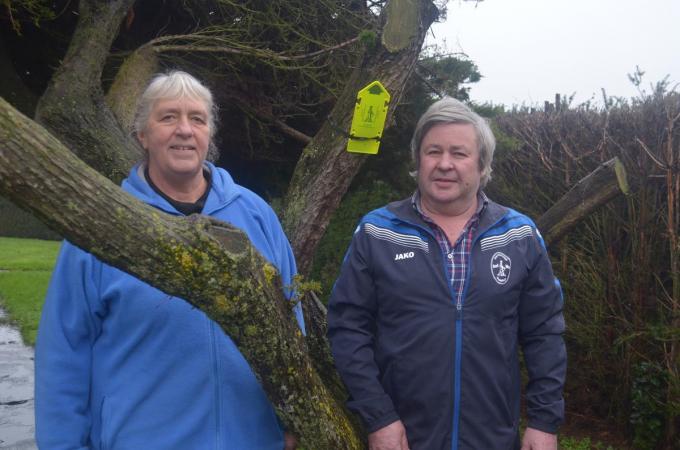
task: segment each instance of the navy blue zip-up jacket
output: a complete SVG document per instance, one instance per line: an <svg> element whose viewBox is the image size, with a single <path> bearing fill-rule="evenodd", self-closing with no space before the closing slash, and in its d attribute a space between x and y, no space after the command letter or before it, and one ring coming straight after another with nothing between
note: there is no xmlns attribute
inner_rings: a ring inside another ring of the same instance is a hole
<svg viewBox="0 0 680 450"><path fill-rule="evenodd" d="M411 450L464 449L511 449L517 445L520 408L519 347L523 352L529 376L526 391L528 426L542 431L555 433L563 418L562 390L566 369L566 353L562 335L564 328L561 288L553 274L543 241L534 224L528 217L490 201L482 211L473 242L462 305L454 304L443 255L432 232L406 199L371 212L363 218L355 233L330 299L328 311L329 337L337 367L350 393L349 407L361 416L370 433L398 420L403 421Z"/></svg>

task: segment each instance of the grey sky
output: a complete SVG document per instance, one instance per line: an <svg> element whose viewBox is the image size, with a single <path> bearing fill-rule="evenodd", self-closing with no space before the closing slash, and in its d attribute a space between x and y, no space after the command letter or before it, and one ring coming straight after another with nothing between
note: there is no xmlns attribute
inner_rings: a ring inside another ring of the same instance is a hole
<svg viewBox="0 0 680 450"><path fill-rule="evenodd" d="M444 23L434 24L428 42L444 42L449 51L466 53L477 65L484 78L478 83L472 85L471 98L478 102L490 101L506 104L542 104L544 100L553 100L556 92L569 95L576 92L575 103L580 103L593 97L600 103L602 87L611 96L631 97L638 93L627 77L638 65L645 73L642 86L648 90L649 83L659 81L667 75L673 84L680 83L680 0L486 0L479 3L451 0L448 5L448 20Z"/></svg>

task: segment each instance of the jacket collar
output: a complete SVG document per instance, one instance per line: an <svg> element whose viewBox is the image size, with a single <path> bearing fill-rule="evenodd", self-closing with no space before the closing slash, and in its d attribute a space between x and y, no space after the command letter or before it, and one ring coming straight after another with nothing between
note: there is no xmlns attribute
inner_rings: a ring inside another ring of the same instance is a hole
<svg viewBox="0 0 680 450"><path fill-rule="evenodd" d="M210 171L211 175L211 184L209 193L202 214L209 215L231 203L239 194L238 186L226 170L218 168L209 162L204 162L205 169ZM128 176L122 183L122 189L144 202L168 213L176 215L180 214L172 205L154 191L152 187L147 182L144 175L144 163L139 163L132 168Z"/></svg>
<svg viewBox="0 0 680 450"><path fill-rule="evenodd" d="M475 232L474 238L481 235L505 216L509 212L507 208L494 202L488 198L484 192L480 191L479 195L482 202L482 208L479 214L479 223ZM395 218L418 225L429 231L429 227L414 207L414 201L418 201L416 199L417 191L413 196L403 200L393 202L387 205L387 209L397 217Z"/></svg>
<svg viewBox="0 0 680 450"><path fill-rule="evenodd" d="M478 216L480 215L489 202L489 200L485 193L480 190L477 194L477 205L476 210L474 214ZM422 209L420 200L421 196L420 192L417 188L411 198L411 203L414 210L422 217L427 216Z"/></svg>

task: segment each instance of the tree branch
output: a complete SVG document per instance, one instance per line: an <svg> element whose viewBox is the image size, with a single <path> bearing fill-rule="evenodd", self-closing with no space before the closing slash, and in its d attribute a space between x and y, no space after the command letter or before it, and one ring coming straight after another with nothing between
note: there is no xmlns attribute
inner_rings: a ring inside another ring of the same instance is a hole
<svg viewBox="0 0 680 450"><path fill-rule="evenodd" d="M335 45L323 48L317 51L307 53L292 55L284 53L277 53L270 50L242 45L238 48L233 45L229 45L229 41L222 37L201 35L200 32L192 35L182 35L162 36L151 41L147 44L153 47L156 52L160 53L174 51L220 53L233 54L251 56L257 57L263 59L270 59L280 61L297 61L312 58L344 48L359 41L359 37L355 37ZM202 45L195 43L188 43L166 44L164 42L182 41L199 41Z"/></svg>
<svg viewBox="0 0 680 450"><path fill-rule="evenodd" d="M313 138L288 125L282 121L278 119L273 119L274 124L281 132L294 139L304 144L309 144Z"/></svg>
<svg viewBox="0 0 680 450"><path fill-rule="evenodd" d="M629 194L629 188L625 168L619 159L616 157L602 164L598 168L582 179L537 220L537 226L542 231L546 244L553 244L557 242L581 221L595 210L622 193Z"/></svg>
<svg viewBox="0 0 680 450"><path fill-rule="evenodd" d="M160 66L158 57L151 47L145 45L139 48L127 57L118 71L110 88L106 95L106 102L125 131L131 131L137 106L137 102L149 83L153 75L158 72Z"/></svg>

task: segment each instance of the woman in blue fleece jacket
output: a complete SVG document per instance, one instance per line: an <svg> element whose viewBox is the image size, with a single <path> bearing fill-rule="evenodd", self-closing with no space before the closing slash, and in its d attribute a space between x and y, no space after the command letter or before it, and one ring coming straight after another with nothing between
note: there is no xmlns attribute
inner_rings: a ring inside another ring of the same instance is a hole
<svg viewBox="0 0 680 450"><path fill-rule="evenodd" d="M36 348L36 437L40 449L190 449L277 450L294 448L294 438L283 433L274 411L246 361L228 336L201 311L105 263L68 242L64 242L54 271L43 310ZM128 193L164 212L175 215L206 214L227 222L243 230L260 253L279 269L284 284L290 285L296 270L293 254L275 213L260 197L235 183L227 172L205 161L215 129L215 110L210 91L189 74L180 71L157 76L143 94L135 123L138 138L147 155L144 162L134 167L122 186ZM304 326L299 306L294 310L300 326Z"/></svg>

